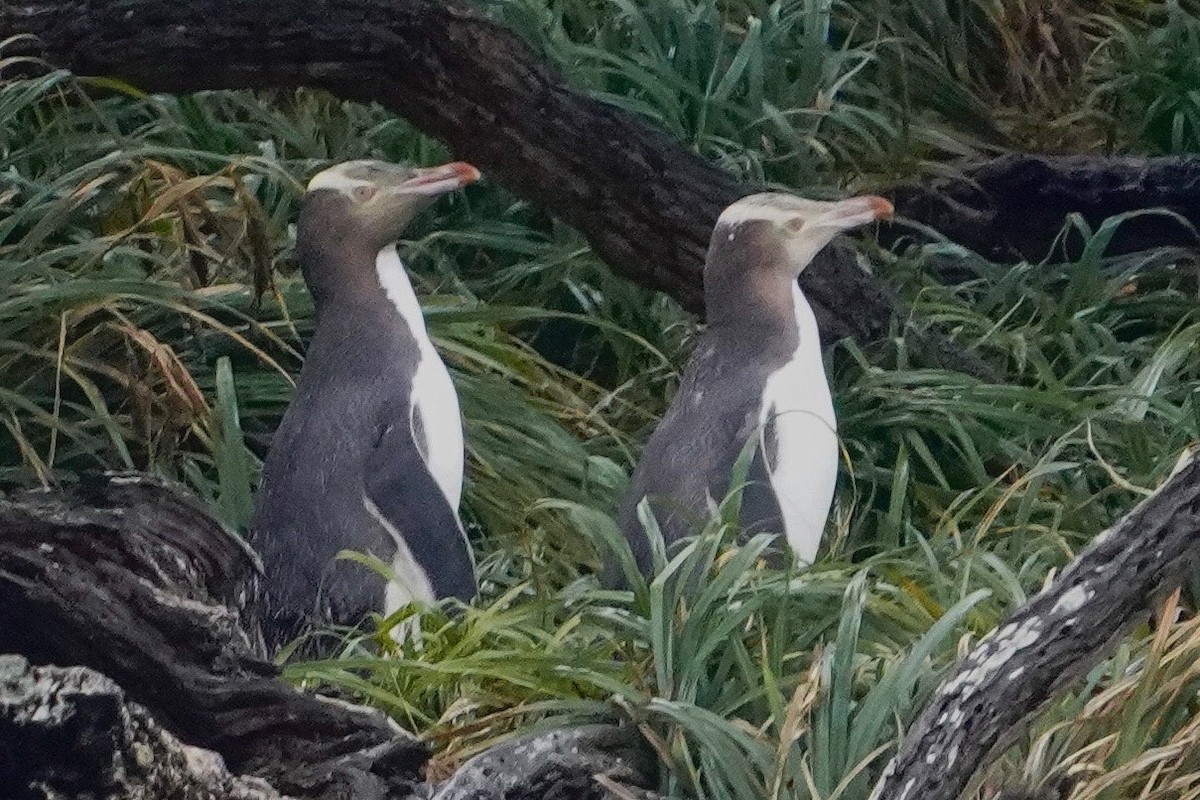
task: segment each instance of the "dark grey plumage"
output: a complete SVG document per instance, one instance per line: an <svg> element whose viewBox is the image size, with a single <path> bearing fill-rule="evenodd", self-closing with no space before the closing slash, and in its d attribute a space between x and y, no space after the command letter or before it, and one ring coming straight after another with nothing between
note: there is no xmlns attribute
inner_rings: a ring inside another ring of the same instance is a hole
<svg viewBox="0 0 1200 800"><path fill-rule="evenodd" d="M379 281L378 255L432 197L423 193L385 197L384 191L425 173L373 162L352 162L333 177L348 176L344 190L336 180L328 188L315 179L304 201L297 229L297 254L316 307L316 326L296 390L266 459L253 525L253 542L263 561L264 575L256 593L256 612L271 650L317 623L354 624L370 611L385 611L385 580L362 565L336 558L342 550L366 552L391 565L403 543L421 572L435 598L454 597L469 602L476 590L472 559L455 508L428 467L422 418L413 398L413 379L421 354L416 337ZM379 188L369 200L355 194L361 179ZM405 588L414 599L425 599L422 586Z"/></svg>
<svg viewBox="0 0 1200 800"><path fill-rule="evenodd" d="M720 502L728 492L732 470L747 441L758 432L763 393L768 378L790 359L799 342L786 279L753 268L753 262L768 258L785 259L786 255L764 223L754 224L732 248L722 225L713 232L706 272L706 306L710 311L710 322L687 364L675 398L644 449L620 511L619 525L626 533L639 566L648 573L651 562L650 546L637 518L637 506L646 496L668 544L698 531L708 519L710 502ZM742 521L749 529L782 531L781 512L768 484L762 456L755 451L743 497ZM776 286L762 286L762 297L787 300L759 307L745 283L757 279ZM773 432L768 430L768 440L774 448Z"/></svg>
<svg viewBox="0 0 1200 800"><path fill-rule="evenodd" d="M890 204L880 198L864 197L830 204L778 194L763 194L744 198L724 211L713 232L705 265L705 300L708 325L684 371L679 390L645 448L618 516L620 525L643 572L652 570L651 548L637 514L638 505L646 498L667 543L698 532L730 490L732 469L749 442L754 451L742 495L739 521L746 536L761 532L786 533L796 557L807 562L814 557L831 500L837 467L835 423L823 368L815 319L796 282L799 273L838 232L890 212Z"/></svg>

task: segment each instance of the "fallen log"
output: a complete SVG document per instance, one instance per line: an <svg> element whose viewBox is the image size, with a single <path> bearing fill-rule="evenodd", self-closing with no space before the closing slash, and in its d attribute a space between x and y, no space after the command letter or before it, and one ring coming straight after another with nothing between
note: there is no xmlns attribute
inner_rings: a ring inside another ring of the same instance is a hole
<svg viewBox="0 0 1200 800"><path fill-rule="evenodd" d="M0 787L5 798L44 797L69 798L211 798L215 800L281 800L281 796L263 780L231 775L217 754L186 745L160 727L142 707L127 702L123 690L107 677L85 667L34 667L24 657L0 655Z"/></svg>
<svg viewBox="0 0 1200 800"><path fill-rule="evenodd" d="M17 653L37 664L81 665L107 676L161 725L185 743L219 753L233 774L261 777L281 793L303 798L337 798L352 790L359 799L384 798L396 784L415 785L427 756L427 747L401 731L381 713L300 693L279 679L277 667L261 658L236 611L238 589L255 566L254 554L189 495L146 476L118 476L62 494L33 491L0 505L0 653Z"/></svg>
<svg viewBox="0 0 1200 800"><path fill-rule="evenodd" d="M629 797L650 800L659 797L640 788L656 784L657 766L651 751L632 728L607 725L590 725L526 736L495 746L466 762L433 796L431 800L567 800L624 800ZM611 790L616 783L616 794Z"/></svg>
<svg viewBox="0 0 1200 800"><path fill-rule="evenodd" d="M1192 456L1154 493L1097 538L1051 585L1028 601L982 641L941 684L916 721L909 727L897 754L874 789L872 800L956 800L968 786L974 775L1021 732L1025 722L1066 687L1104 659L1132 627L1146 620L1158 602L1184 582L1200 565L1200 458Z"/></svg>

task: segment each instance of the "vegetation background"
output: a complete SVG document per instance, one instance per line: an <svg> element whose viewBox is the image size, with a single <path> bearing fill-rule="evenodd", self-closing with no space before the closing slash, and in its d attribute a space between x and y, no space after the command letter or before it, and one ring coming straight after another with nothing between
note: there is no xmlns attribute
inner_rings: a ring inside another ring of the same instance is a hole
<svg viewBox="0 0 1200 800"><path fill-rule="evenodd" d="M689 550L631 593L601 591L587 572L614 542L611 514L639 448L668 402L695 331L695 321L670 301L612 276L574 232L487 182L437 207L403 243L435 338L461 393L470 456L465 507L478 547L486 597L461 620L425 615L423 650L396 650L385 634L398 617L340 636L339 658L287 667L293 680L335 685L382 707L436 745L435 775L517 729L581 718L631 718L660 752L665 792L691 798L865 798L903 729L945 668L1162 478L1200 432L1200 323L1195 252L1162 249L1112 258L1105 249L1121 217L1095 228L1067 217L1062 234L1085 244L1076 260L1058 245L1038 263L996 265L949 242L860 245L869 264L898 288L911 310L871 360L847 341L827 352L844 446L843 475L823 557L811 570L782 575L754 565L760 542L729 550L736 495ZM56 485L90 469L137 468L183 480L235 528L245 529L262 456L300 366L312 308L291 257L297 202L307 176L331 162L364 156L433 164L447 154L389 113L311 92L146 96L130 85L56 74L0 84L0 486ZM1186 0L488 0L489 12L519 31L578 86L659 124L709 159L746 178L808 193L876 189L903 179L953 172L957 160L1003 151L1175 154L1200 148L1200 8ZM1072 798L1200 798L1200 621L1188 612L1131 638L1076 691L1059 699L993 769L988 785L1020 776L1037 785L1073 775ZM905 340L934 328L990 363L1003 379L990 383L920 363ZM711 566L712 583L685 603L673 578L688 562ZM969 280L940 283L930 265L950 257Z"/></svg>

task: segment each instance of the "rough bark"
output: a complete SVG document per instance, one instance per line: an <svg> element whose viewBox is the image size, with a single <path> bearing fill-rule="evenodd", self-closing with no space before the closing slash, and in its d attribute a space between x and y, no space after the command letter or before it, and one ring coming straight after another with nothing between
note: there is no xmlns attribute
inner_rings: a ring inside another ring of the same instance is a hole
<svg viewBox="0 0 1200 800"><path fill-rule="evenodd" d="M33 667L24 657L0 655L0 784L5 798L92 798L104 800L281 800L281 796L262 780L230 775L219 755L184 744L156 723L142 707L126 702L125 693L110 679L84 667Z"/></svg>
<svg viewBox="0 0 1200 800"><path fill-rule="evenodd" d="M701 308L701 263L714 220L724 206L749 191L659 130L565 85L519 38L461 0L288 0L270 3L247 0L83 2L64 0L32 0L18 4L5 0L7 8L0 20L0 40L23 32L37 36L43 46L31 50L82 75L118 76L148 91L183 92L205 89L317 86L351 100L376 101L447 144L456 157L469 160L518 195L536 201L584 233L602 258L626 275L675 296L694 310ZM848 331L865 331L863 321L839 309ZM28 43L14 43L10 52L29 51Z"/></svg>
<svg viewBox="0 0 1200 800"><path fill-rule="evenodd" d="M230 774L219 754L185 744L161 727L142 706L128 701L123 690L109 678L85 667L32 666L23 656L0 655L0 783L6 800L29 798L95 798L99 800L282 800L282 796L263 779ZM411 795L441 800L603 800L619 797L657 798L639 787L651 782L656 767L634 730L606 725L592 725L522 737L490 749L470 760L445 784Z"/></svg>
<svg viewBox="0 0 1200 800"><path fill-rule="evenodd" d="M603 800L614 796L607 787L612 781L629 788L631 794L640 787L654 784L657 770L652 753L635 730L606 725L592 725L574 729L558 730L522 737L492 748L467 762L433 796L432 800L576 800ZM596 775L604 776L608 781L597 782Z"/></svg>
<svg viewBox="0 0 1200 800"><path fill-rule="evenodd" d="M530 800L610 797L609 784L640 788L654 783L655 761L643 739L632 729L601 724L528 736L490 749L468 762L444 785L427 785L419 774L427 758L426 748L375 711L299 692L278 679L278 669L258 657L259 647L243 628L237 609L241 589L257 567L253 554L191 497L165 483L142 476L114 476L68 493L31 492L0 504L0 651L21 655L0 659L0 787L44 785L66 797L269 800L281 794L312 800L379 800L417 795L447 800ZM31 668L25 659L41 665L81 665L81 669Z"/></svg>
<svg viewBox="0 0 1200 800"><path fill-rule="evenodd" d="M1132 627L1147 618L1158 601L1179 586L1200 564L1200 458L1192 457L1156 492L1099 537L1051 585L1013 613L1001 626L984 638L943 683L906 734L897 755L874 790L873 800L956 800L982 766L1020 732L1021 725L1057 693L1099 663Z"/></svg>
<svg viewBox="0 0 1200 800"><path fill-rule="evenodd" d="M1000 263L1023 259L1037 262L1049 256L1068 214L1080 214L1094 230L1108 217L1151 208L1163 208L1179 216L1158 213L1141 215L1123 222L1109 246L1108 253L1128 253L1165 245L1200 250L1200 158L1189 156L1150 158L1091 156L1048 156L1012 154L965 167L960 178L941 178L923 184L898 186L892 192L901 215L930 227L947 238ZM1082 250L1083 236L1075 235L1060 243L1071 258ZM914 233L902 225L890 225L884 232L885 240Z"/></svg>
<svg viewBox="0 0 1200 800"><path fill-rule="evenodd" d="M412 786L427 756L425 747L397 729L380 713L300 693L277 678L277 668L259 658L237 615L235 592L255 563L253 555L189 496L147 477L119 477L63 495L36 492L0 504L0 620L0 653L18 653L39 664L81 665L107 675L162 725L187 744L219 752L234 773L262 777L282 793L309 798L335 798L350 792L365 800L384 797L397 786Z"/></svg>

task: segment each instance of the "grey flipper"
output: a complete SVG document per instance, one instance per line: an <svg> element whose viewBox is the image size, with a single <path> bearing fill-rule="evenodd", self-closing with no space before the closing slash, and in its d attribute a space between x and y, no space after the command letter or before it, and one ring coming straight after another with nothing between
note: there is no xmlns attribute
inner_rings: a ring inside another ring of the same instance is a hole
<svg viewBox="0 0 1200 800"><path fill-rule="evenodd" d="M646 445L620 511L619 524L644 575L650 573L653 566L649 542L637 516L636 505L647 496L667 543L699 533L708 518L708 502L722 502L729 491L732 469L748 440L759 435L764 386L770 374L787 358L787 348L795 347L795 339L783 337L773 343L775 352L766 352L763 343L729 336L709 328L686 366L682 383L664 418ZM748 477L753 483L743 495L742 521L779 519L779 510L759 451ZM606 585L621 586L624 582L612 568L603 575ZM782 533L782 523L773 528ZM770 423L767 432L773 438Z"/></svg>
<svg viewBox="0 0 1200 800"><path fill-rule="evenodd" d="M716 358L714 349L701 346L685 373L685 379L664 418L646 445L620 511L619 524L642 572L649 575L653 565L650 544L637 516L637 506L645 496L668 545L683 537L697 534L708 520L708 501L721 502L728 491L731 471L745 441L756 432L761 399L760 381L751 376L735 376L723 382L726 391L706 392L704 387L713 385L714 371L737 360ZM611 569L604 577L607 585L620 585L623 581Z"/></svg>
<svg viewBox="0 0 1200 800"><path fill-rule="evenodd" d="M778 447L776 422L774 415L769 415L760 432L755 434L759 439L742 494L739 521L745 536L752 536L762 533L772 533L782 537L785 531L784 523L778 499L768 471L768 464L775 463ZM768 549L766 555L773 566L782 567L787 563L780 548Z"/></svg>
<svg viewBox="0 0 1200 800"><path fill-rule="evenodd" d="M458 515L440 489L417 448L412 427L394 422L382 425L378 441L368 457L364 477L365 492L384 519L400 533L414 559L428 577L436 597L454 597L469 603L477 592L473 561ZM395 409L384 417L393 420L411 419L406 408Z"/></svg>

